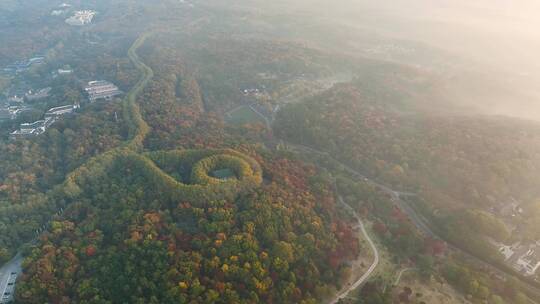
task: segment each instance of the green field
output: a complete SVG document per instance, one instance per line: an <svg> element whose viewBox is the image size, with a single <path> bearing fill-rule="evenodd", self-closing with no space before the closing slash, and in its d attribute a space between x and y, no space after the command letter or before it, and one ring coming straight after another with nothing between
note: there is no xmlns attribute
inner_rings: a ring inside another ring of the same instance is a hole
<svg viewBox="0 0 540 304"><path fill-rule="evenodd" d="M251 108L247 106L244 106L229 114L227 118L226 117L226 121L230 123L242 125L242 124L255 123L260 123L264 124L265 122L261 116L254 112Z"/></svg>

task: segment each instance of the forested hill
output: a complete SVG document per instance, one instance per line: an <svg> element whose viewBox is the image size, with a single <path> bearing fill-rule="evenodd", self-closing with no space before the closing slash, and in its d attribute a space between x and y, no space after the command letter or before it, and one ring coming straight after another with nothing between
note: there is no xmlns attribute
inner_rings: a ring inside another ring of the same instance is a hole
<svg viewBox="0 0 540 304"><path fill-rule="evenodd" d="M539 192L537 184L540 170L540 127L537 123L502 117L412 114L401 104L396 104L391 96L376 94L363 88L365 84L359 81L339 85L317 96L289 106L279 113L274 126L277 135L291 142L310 146L333 154L374 179L391 184L398 188L418 193L419 207L426 216L431 217L448 238L485 257L495 257L495 252L483 237L488 236L500 241L509 241L510 232L502 222L493 214L513 198L520 200L528 210L534 210ZM525 225L528 237L535 238L538 234L536 212L531 212L518 225Z"/></svg>
<svg viewBox="0 0 540 304"><path fill-rule="evenodd" d="M241 130L212 127L223 122L204 112L195 80L180 74L181 66L151 61L156 72L134 104L130 93L126 98L124 117L131 120L140 108L141 120L149 122L150 135L146 140L146 153L125 145L105 153L104 165L80 169L66 190L55 197L69 202L62 216L54 219L48 232L43 234L24 262L24 272L17 288L17 301L21 303L116 303L120 302L141 303L255 303L313 303L334 293L346 273L346 262L359 254L359 245L350 226L342 222L336 215L334 195L330 179L312 166L270 152L239 138ZM160 149L172 146L178 149L150 151L152 146ZM181 124L169 124L179 116L183 117ZM138 138L136 132L127 139Z"/></svg>
<svg viewBox="0 0 540 304"><path fill-rule="evenodd" d="M319 148L341 156L352 165L362 169L370 176L390 183L402 189L421 190L424 194L437 198L438 204L452 208L472 206L489 206L510 196L525 200L533 198L539 193L535 183L540 167L540 127L537 123L502 117L471 115L466 116L413 114L403 110L403 105L396 105L387 95L378 95L362 89L362 82L339 85L315 97L287 107L279 113L274 129L278 135L291 141Z"/></svg>
<svg viewBox="0 0 540 304"><path fill-rule="evenodd" d="M217 181L199 189L195 183L199 178L191 161L207 152L194 150L192 153L179 153L166 157L155 155L162 165L169 167L163 160L181 162L179 171L161 174L171 179L174 175L180 184L167 189L166 184L161 178L149 174L144 170L157 170L152 161L145 161L155 169L145 169L143 159L131 158L117 161L104 176L87 182L79 198L65 211L62 219L52 223L51 232L41 238L39 248L33 249L25 264L25 273L18 288L18 300L22 303L61 303L66 299L80 303L100 302L113 303L128 301L134 303L180 303L193 301L210 303L253 302L312 302L331 293L340 278L343 263L358 254L358 244L350 229L336 220L333 194L329 183L319 177L314 169L289 160L269 156L257 158L268 180L261 186L242 187L236 195L233 180L224 182ZM222 188L220 198L206 199L213 192L212 187ZM218 157L216 166L228 166L225 158ZM229 160L243 163L237 156Z"/></svg>
<svg viewBox="0 0 540 304"><path fill-rule="evenodd" d="M489 96L499 95L491 78L476 74L477 66L417 41L403 41L380 27L359 28L310 1L216 0L74 0L65 5L45 0L0 1L0 118L0 266L18 264L23 257L22 271L0 273L0 289L5 285L17 303L177 303L306 304L323 303L347 295L350 303L428 302L439 297L481 303L524 303L537 292L500 273L513 267L503 263L492 241L511 243L540 240L539 174L540 164L540 125L527 121L468 113L453 98L473 87ZM44 119L49 108L61 106L73 109L33 136L15 136L22 125ZM125 93L105 100L89 100L85 88L92 80L105 80ZM87 9L97 13L89 23L75 27L65 19ZM521 203L521 216L500 216L509 201ZM33 91L51 87L49 97L29 102ZM37 63L19 70L32 56ZM375 9L361 14L371 20ZM469 258L472 251L481 260Z"/></svg>

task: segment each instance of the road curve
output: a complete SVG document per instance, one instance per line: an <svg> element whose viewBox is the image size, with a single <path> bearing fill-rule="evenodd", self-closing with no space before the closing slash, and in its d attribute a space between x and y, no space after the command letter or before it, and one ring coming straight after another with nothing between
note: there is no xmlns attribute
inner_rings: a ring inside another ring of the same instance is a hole
<svg viewBox="0 0 540 304"><path fill-rule="evenodd" d="M357 221L360 228L363 236L368 242L374 254L374 261L366 272L357 280L346 289L339 292L328 304L334 304L338 303L340 299L346 298L349 294L351 292L356 289L361 285L368 279L379 264L379 253L373 241L369 236L361 219L355 210L343 200L343 199L338 193L338 199L341 204L345 206L345 208L351 212Z"/></svg>
<svg viewBox="0 0 540 304"><path fill-rule="evenodd" d="M95 156L88 160L82 165L67 175L66 180L70 179L69 175L92 162L97 162L103 155L126 148L131 149L138 149L148 132L149 127L141 116L139 107L136 103L136 98L148 84L154 75L153 70L144 63L139 57L136 52L138 49L152 33L144 33L135 41L128 51L128 57L141 73L141 76L137 83L132 87L125 98L123 104L126 117L126 121L131 121L130 137L123 145L111 150ZM7 303L13 299L13 292L10 292L9 300L4 300L4 292L15 288L15 284L8 286L7 284L12 281L15 283L18 275L22 271L21 267L23 258L20 251L13 259L4 265L0 265L0 304ZM16 275L11 275L12 271L18 274ZM31 241L32 242L36 241L37 238Z"/></svg>
<svg viewBox="0 0 540 304"><path fill-rule="evenodd" d="M481 266L491 270L495 274L499 275L505 279L508 277L513 277L518 278L521 283L521 286L530 294L534 294L535 300L540 298L540 289L519 277L480 258L453 245L435 233L428 225L429 221L419 214L406 202L400 197L405 196L412 196L416 194L412 193L396 191L387 186L372 180L346 164L343 163L326 152L320 151L311 147L285 142L287 146L291 147L293 151L309 151L309 152L328 157L343 167L345 171L346 171L355 177L380 189L384 192L390 195L393 202L405 213L420 232L429 237L446 241L449 248L459 253L470 260Z"/></svg>

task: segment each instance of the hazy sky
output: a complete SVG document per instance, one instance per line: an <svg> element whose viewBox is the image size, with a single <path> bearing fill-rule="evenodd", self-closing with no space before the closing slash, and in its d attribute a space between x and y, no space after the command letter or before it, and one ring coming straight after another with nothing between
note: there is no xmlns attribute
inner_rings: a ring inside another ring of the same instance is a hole
<svg viewBox="0 0 540 304"><path fill-rule="evenodd" d="M355 20L361 26L371 26L386 34L423 42L468 56L477 60L499 65L515 71L521 69L540 68L538 53L540 49L540 1L522 0L517 1L501 0L466 0L400 0L384 1L362 0L343 0L343 7L331 5L351 20Z"/></svg>
<svg viewBox="0 0 540 304"><path fill-rule="evenodd" d="M540 120L540 75L540 0L393 0L389 1L371 0L349 0L327 1L319 0L317 4L291 5L292 10L312 10L320 17L376 34L382 37L418 42L461 57L464 61L473 63L471 68L490 77L498 78L484 88L477 88L482 94L469 96L474 101L478 100L478 104L490 104L492 111L497 114L514 115ZM500 101L490 103L485 101L490 98L489 91L502 85L507 95L503 96Z"/></svg>

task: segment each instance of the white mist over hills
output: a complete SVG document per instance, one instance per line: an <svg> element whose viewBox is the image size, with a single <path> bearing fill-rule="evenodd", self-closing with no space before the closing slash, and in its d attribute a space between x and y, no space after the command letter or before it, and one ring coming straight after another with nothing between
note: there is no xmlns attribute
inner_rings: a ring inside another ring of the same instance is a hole
<svg viewBox="0 0 540 304"><path fill-rule="evenodd" d="M323 20L327 26L336 26L336 33L346 33L350 42L347 46L358 47L350 52L361 52L365 47L366 36L383 42L374 41L377 49L378 43L389 44L399 49L405 46L415 45L416 58L385 54L385 58L404 64L418 66L422 61L422 67L431 70L436 69L448 82L441 86L446 88L449 101L487 114L514 116L530 119L540 120L540 30L540 19L537 14L540 10L540 1L481 0L477 1L449 0L401 0L385 1L363 0L343 0L339 1L293 1L273 3L276 7L300 17L310 16L317 20ZM427 49L420 52L419 47Z"/></svg>

